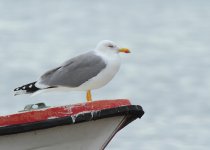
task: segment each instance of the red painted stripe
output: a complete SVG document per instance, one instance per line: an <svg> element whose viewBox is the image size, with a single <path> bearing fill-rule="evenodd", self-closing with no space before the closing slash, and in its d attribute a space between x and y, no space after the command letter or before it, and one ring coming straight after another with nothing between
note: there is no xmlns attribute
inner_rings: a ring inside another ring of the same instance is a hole
<svg viewBox="0 0 210 150"><path fill-rule="evenodd" d="M112 108L131 105L132 104L128 101L130 100L123 99L120 99L116 100L103 100L76 104L57 107L48 108L39 110L35 110L27 112L23 112L15 114L4 116L0 116L0 126L5 126L21 124L29 123L31 122L44 121L44 120L56 118L69 116L73 115L77 115L79 113L83 113L91 111L95 111L100 110Z"/></svg>

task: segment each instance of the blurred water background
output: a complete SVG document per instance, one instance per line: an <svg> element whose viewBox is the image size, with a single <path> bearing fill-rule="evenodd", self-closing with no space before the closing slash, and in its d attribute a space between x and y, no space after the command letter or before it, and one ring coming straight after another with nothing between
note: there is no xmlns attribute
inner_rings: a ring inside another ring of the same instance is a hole
<svg viewBox="0 0 210 150"><path fill-rule="evenodd" d="M66 60L85 51L93 49L100 40L107 39L112 40L122 47L128 47L133 52L129 55L122 55L122 63L121 70L111 82L103 88L93 92L93 99L104 99L129 98L133 104L140 104L145 109L145 114L141 120L137 120L118 133L111 143L106 147L109 150L207 150L210 146L210 41L210 1L206 0L110 0L103 1L101 0L44 0L0 0L0 62L1 66L0 77L0 114L3 115L10 113L14 113L22 109L27 104L40 102L44 102L48 105L53 106L85 102L85 92L55 93L48 93L32 97L26 95L15 97L13 95L13 89L21 85L35 80L43 73L47 70L57 66Z"/></svg>

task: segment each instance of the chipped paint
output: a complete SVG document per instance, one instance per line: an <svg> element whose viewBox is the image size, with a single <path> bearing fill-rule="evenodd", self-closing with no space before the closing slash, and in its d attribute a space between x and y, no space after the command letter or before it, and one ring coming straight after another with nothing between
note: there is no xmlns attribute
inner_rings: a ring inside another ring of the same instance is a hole
<svg viewBox="0 0 210 150"><path fill-rule="evenodd" d="M96 112L101 110L106 109L122 106L131 105L129 101L130 100L123 99L119 99L117 100L103 100L77 104L55 107L46 108L38 110L34 110L25 112L21 112L14 114L4 116L0 116L0 127L13 125L29 123L47 120L50 119L54 119L68 116L72 117L73 122L74 122L78 115L83 114L89 112L91 112L92 118Z"/></svg>

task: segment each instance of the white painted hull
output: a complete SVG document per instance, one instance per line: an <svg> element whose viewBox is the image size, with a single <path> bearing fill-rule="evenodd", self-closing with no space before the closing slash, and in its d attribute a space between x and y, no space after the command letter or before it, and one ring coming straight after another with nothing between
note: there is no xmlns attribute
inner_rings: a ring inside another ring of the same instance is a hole
<svg viewBox="0 0 210 150"><path fill-rule="evenodd" d="M8 135L0 136L0 150L100 150L104 148L119 129L125 120L125 116L116 116L118 117L113 117L90 121L76 124L72 124L63 126L59 126L51 128L33 131L22 133Z"/></svg>

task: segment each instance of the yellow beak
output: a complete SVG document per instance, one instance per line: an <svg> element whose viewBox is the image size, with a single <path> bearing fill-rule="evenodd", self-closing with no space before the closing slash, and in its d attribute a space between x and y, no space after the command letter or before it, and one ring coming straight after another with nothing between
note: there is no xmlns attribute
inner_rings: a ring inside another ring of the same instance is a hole
<svg viewBox="0 0 210 150"><path fill-rule="evenodd" d="M121 48L117 51L119 52L130 53L130 52L128 48Z"/></svg>

